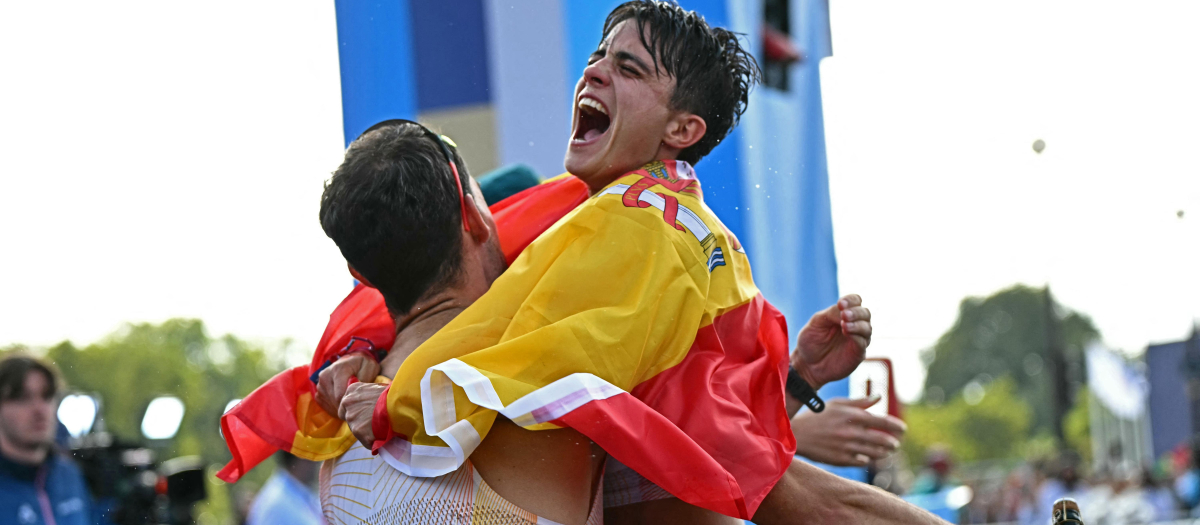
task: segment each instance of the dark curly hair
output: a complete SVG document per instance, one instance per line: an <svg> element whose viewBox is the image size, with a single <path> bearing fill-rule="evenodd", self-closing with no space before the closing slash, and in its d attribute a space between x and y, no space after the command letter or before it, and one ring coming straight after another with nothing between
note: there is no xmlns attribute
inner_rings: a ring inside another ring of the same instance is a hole
<svg viewBox="0 0 1200 525"><path fill-rule="evenodd" d="M406 313L428 289L450 284L457 277L462 256L460 234L462 223L457 186L437 138L417 124L397 123L366 132L351 144L341 165L326 184L321 200L319 217L323 230L336 243L346 260L382 294L392 314ZM469 172L456 148L450 148L464 187L469 187Z"/></svg>
<svg viewBox="0 0 1200 525"><path fill-rule="evenodd" d="M675 3L649 0L633 0L620 5L609 14L605 22L601 42L605 41L616 25L627 20L633 20L641 27L640 38L643 45L653 58L656 74L660 69L677 81L671 102L672 109L686 111L703 118L707 127L705 135L697 142L680 153L679 159L694 164L706 155L732 131L747 107L749 90L761 80L761 71L753 56L740 44L737 34L722 28L711 28L702 16L694 11L686 11Z"/></svg>

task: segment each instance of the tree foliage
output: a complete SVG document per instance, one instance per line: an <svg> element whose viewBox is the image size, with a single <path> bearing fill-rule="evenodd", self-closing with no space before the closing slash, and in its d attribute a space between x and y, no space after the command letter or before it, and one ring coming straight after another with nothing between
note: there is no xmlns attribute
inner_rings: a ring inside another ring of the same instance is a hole
<svg viewBox="0 0 1200 525"><path fill-rule="evenodd" d="M178 436L161 451L164 457L183 455L199 455L209 464L223 463L229 459L229 454L219 434L219 418L229 400L243 397L283 368L281 361L268 355L264 349L229 335L214 339L208 335L201 320L173 319L160 324L130 324L99 342L80 349L70 342L63 342L47 350L43 356L60 370L68 391L93 394L101 400L100 415L106 430L121 440L136 443L143 442L140 429L142 415L152 399L162 395L175 395L183 401L186 411Z"/></svg>
<svg viewBox="0 0 1200 525"><path fill-rule="evenodd" d="M1084 464L1090 464L1092 460L1092 449L1089 414L1089 404L1093 402L1091 392L1085 388L1076 397L1075 404L1065 417L1064 426L1064 432L1067 446L1078 453L1082 459Z"/></svg>
<svg viewBox="0 0 1200 525"><path fill-rule="evenodd" d="M922 356L928 367L923 401L936 404L943 399L951 399L961 394L964 387L973 382L984 385L997 378L1008 376L1014 381L1016 395L1034 410L1033 429L1037 431L1049 431L1053 425L1051 380L1045 357L1048 343L1047 328L1047 296L1045 290L1017 285L984 298L967 298L962 301L956 323ZM1083 383L1082 356L1084 347L1100 335L1092 323L1085 315L1056 305L1052 307L1058 337L1065 351L1072 392Z"/></svg>
<svg viewBox="0 0 1200 525"><path fill-rule="evenodd" d="M130 324L99 342L80 348L69 342L63 342L45 351L44 357L61 371L67 392L89 393L100 399L104 429L126 443L144 443L140 428L143 414L152 399L162 395L175 395L184 402L185 415L177 436L168 443L158 444L160 460L185 455L199 455L212 473L231 458L219 431L219 419L229 400L243 397L285 367L277 352L270 354L263 348L229 335L214 339L208 335L201 320L173 319L160 324ZM218 479L209 475L209 498L197 507L197 514L207 522L233 523L232 500ZM250 472L237 487L243 491L260 485L271 470L260 468ZM30 353L26 347L15 345L1 350L0 355L14 351Z"/></svg>
<svg viewBox="0 0 1200 525"><path fill-rule="evenodd" d="M905 415L910 428L903 442L903 450L912 463L917 464L929 448L935 445L944 445L951 450L956 461L968 462L992 459L1005 459L1019 456L1030 435L1034 410L1018 394L1018 383L1011 377L1005 376L985 386L983 397L973 404L960 395L941 405L909 405Z"/></svg>

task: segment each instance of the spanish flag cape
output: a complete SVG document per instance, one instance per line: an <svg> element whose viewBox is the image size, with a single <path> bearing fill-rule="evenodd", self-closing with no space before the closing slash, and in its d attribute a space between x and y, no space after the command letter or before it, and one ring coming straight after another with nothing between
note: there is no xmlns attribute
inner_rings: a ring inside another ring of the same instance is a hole
<svg viewBox="0 0 1200 525"><path fill-rule="evenodd" d="M315 388L319 373L342 356L357 350L390 348L394 342L395 325L378 290L358 284L335 309L315 351L311 363L283 371L256 389L222 416L219 426L233 458L216 476L232 484L272 454L282 450L302 458L318 461L339 457L357 441L344 423L315 404ZM502 249L509 264L541 233L588 198L587 185L573 176L561 176L503 200L490 208L497 226Z"/></svg>
<svg viewBox="0 0 1200 525"><path fill-rule="evenodd" d="M591 198L565 190L582 185L572 177L529 190L496 207L502 243L514 236L504 233L505 210L525 218L507 224L547 223L485 295L406 358L376 409L377 449L391 466L412 476L437 476L456 470L486 436L498 412L530 431L570 426L588 436L612 456L680 499L728 515L749 519L790 463L795 446L782 400L788 342L783 318L755 289L743 249L705 205L691 168L682 162L655 162L624 176ZM326 454L348 446L352 437L330 417L303 419L315 406L301 395L290 450L303 456L320 440ZM554 204L544 214L532 209L581 197L586 200L556 222ZM347 302L365 293L355 290Z"/></svg>

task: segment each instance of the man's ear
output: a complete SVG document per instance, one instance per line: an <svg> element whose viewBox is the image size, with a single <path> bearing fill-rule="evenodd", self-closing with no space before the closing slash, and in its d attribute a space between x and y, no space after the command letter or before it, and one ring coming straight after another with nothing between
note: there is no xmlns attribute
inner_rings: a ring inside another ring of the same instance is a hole
<svg viewBox="0 0 1200 525"><path fill-rule="evenodd" d="M478 206L486 206L486 204L477 204L483 202L473 191L472 194L467 196L465 203L466 215L465 219L469 227L469 233L476 242L481 244L487 241L493 233L484 219L483 212Z"/></svg>
<svg viewBox="0 0 1200 525"><path fill-rule="evenodd" d="M681 111L668 122L666 132L663 139L663 144L673 149L683 150L699 141L706 133L706 123L703 118L691 113Z"/></svg>
<svg viewBox="0 0 1200 525"><path fill-rule="evenodd" d="M374 288L376 287L372 284L364 277L348 262L347 266L352 277L364 285L368 287Z"/></svg>

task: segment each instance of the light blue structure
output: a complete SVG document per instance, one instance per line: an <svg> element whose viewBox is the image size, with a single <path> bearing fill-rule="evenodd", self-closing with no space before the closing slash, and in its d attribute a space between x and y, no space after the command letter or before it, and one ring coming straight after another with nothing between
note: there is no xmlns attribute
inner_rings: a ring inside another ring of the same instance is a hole
<svg viewBox="0 0 1200 525"><path fill-rule="evenodd" d="M385 118L423 116L428 112L447 110L447 100L472 108L485 107L495 130L495 155L485 167L521 162L532 166L545 177L560 174L569 134L574 87L598 42L605 17L621 0L418 0L383 2L336 0L346 140L351 140L367 126ZM819 73L819 60L832 54L827 0L790 0L792 39L804 51L805 59L790 68L790 91L756 88L740 127L697 166L707 203L747 247L758 287L787 317L792 339L812 314L834 303L838 299L837 268L833 238ZM756 57L762 57L762 0L680 0L682 6L702 13L709 23L744 34ZM827 385L821 392L827 398L848 396L846 381ZM838 471L861 480L861 468ZM423 90L437 94L438 101L418 93ZM484 31L463 31L480 25ZM474 126L490 125L481 119Z"/></svg>

